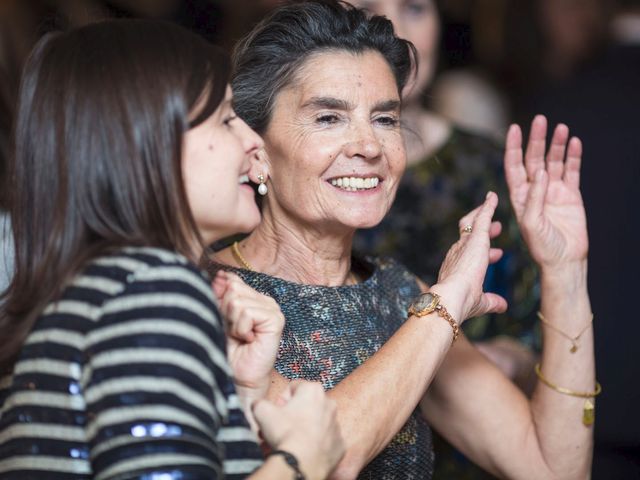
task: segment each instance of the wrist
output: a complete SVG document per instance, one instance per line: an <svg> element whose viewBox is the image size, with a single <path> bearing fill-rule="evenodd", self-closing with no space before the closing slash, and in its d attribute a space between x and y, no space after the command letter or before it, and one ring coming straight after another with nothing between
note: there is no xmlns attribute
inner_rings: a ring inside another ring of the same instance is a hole
<svg viewBox="0 0 640 480"><path fill-rule="evenodd" d="M293 475L289 478L292 478L295 480L306 480L307 477L302 470L297 456L288 450L280 449L276 449L269 453L269 459L280 459L280 462L284 464L286 469Z"/></svg>
<svg viewBox="0 0 640 480"><path fill-rule="evenodd" d="M440 302L447 310L455 322L459 325L461 325L465 319L463 316L463 304L465 295L461 294L460 289L446 284L435 284L429 288L429 292L436 293L440 298Z"/></svg>
<svg viewBox="0 0 640 480"><path fill-rule="evenodd" d="M540 267L540 280L542 289L559 293L565 295L577 292L586 291L587 287L587 260L575 262L560 266L548 267Z"/></svg>

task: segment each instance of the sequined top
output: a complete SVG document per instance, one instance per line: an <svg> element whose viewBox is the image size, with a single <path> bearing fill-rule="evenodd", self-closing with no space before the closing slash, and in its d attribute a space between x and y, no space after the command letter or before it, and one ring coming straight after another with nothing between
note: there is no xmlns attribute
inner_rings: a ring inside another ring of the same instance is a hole
<svg viewBox="0 0 640 480"><path fill-rule="evenodd" d="M365 262L358 261L372 272L367 279L359 284L334 287L302 285L253 271L234 269L251 287L274 298L280 306L286 320L276 366L277 371L287 378L321 382L325 389L331 389L381 348L406 320L408 305L420 292L415 276L396 262L372 257ZM434 460L430 429L417 407L404 426L385 449L362 471L358 478L364 480L431 479ZM210 262L206 268L212 273L221 266Z"/></svg>
<svg viewBox="0 0 640 480"><path fill-rule="evenodd" d="M224 478L243 478L262 463L258 445L240 409L225 355L225 339L210 285L200 271L180 256L165 250L145 248L127 248L91 261L64 291L59 301L48 306L37 320L23 347L13 373L0 381L0 477L6 480L36 478L75 480L84 479L207 479Z"/></svg>

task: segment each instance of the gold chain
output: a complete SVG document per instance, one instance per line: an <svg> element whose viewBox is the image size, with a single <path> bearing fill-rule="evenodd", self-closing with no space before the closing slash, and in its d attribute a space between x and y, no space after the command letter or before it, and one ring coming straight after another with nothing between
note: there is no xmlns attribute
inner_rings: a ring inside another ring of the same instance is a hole
<svg viewBox="0 0 640 480"><path fill-rule="evenodd" d="M572 337L555 326L546 320L546 319L540 311L538 311L537 315L541 322L561 335L566 338L572 343L572 347L570 348L570 352L574 353L578 350L579 346L578 341L582 335L586 332L591 325L593 321L593 314L591 314L591 318L584 328L581 330L579 334L574 337Z"/></svg>
<svg viewBox="0 0 640 480"><path fill-rule="evenodd" d="M239 244L236 240L231 247L231 251L236 261L246 270L255 271L253 268L241 253L239 249ZM349 278L354 284L358 284L358 279L356 275L355 275L351 270L349 274Z"/></svg>
<svg viewBox="0 0 640 480"><path fill-rule="evenodd" d="M244 268L251 271L255 270L252 267L240 252L238 242L236 241L232 244L231 249L232 253L237 262Z"/></svg>

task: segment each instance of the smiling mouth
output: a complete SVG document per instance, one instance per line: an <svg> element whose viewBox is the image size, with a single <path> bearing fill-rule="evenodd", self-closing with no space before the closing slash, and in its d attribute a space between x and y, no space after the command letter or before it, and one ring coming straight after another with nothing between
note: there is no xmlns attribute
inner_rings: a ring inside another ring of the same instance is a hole
<svg viewBox="0 0 640 480"><path fill-rule="evenodd" d="M375 176L370 177L344 177L334 178L328 181L333 186L340 189L353 192L358 191L370 190L374 189L379 185L380 179Z"/></svg>

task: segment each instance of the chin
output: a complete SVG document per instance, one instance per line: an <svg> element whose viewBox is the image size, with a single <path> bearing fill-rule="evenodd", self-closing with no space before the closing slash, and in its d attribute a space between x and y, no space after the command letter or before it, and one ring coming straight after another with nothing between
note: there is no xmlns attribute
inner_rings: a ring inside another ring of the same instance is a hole
<svg viewBox="0 0 640 480"><path fill-rule="evenodd" d="M357 230L362 229L372 228L378 225L384 218L384 214L375 215L362 213L362 215L352 218L343 223Z"/></svg>

